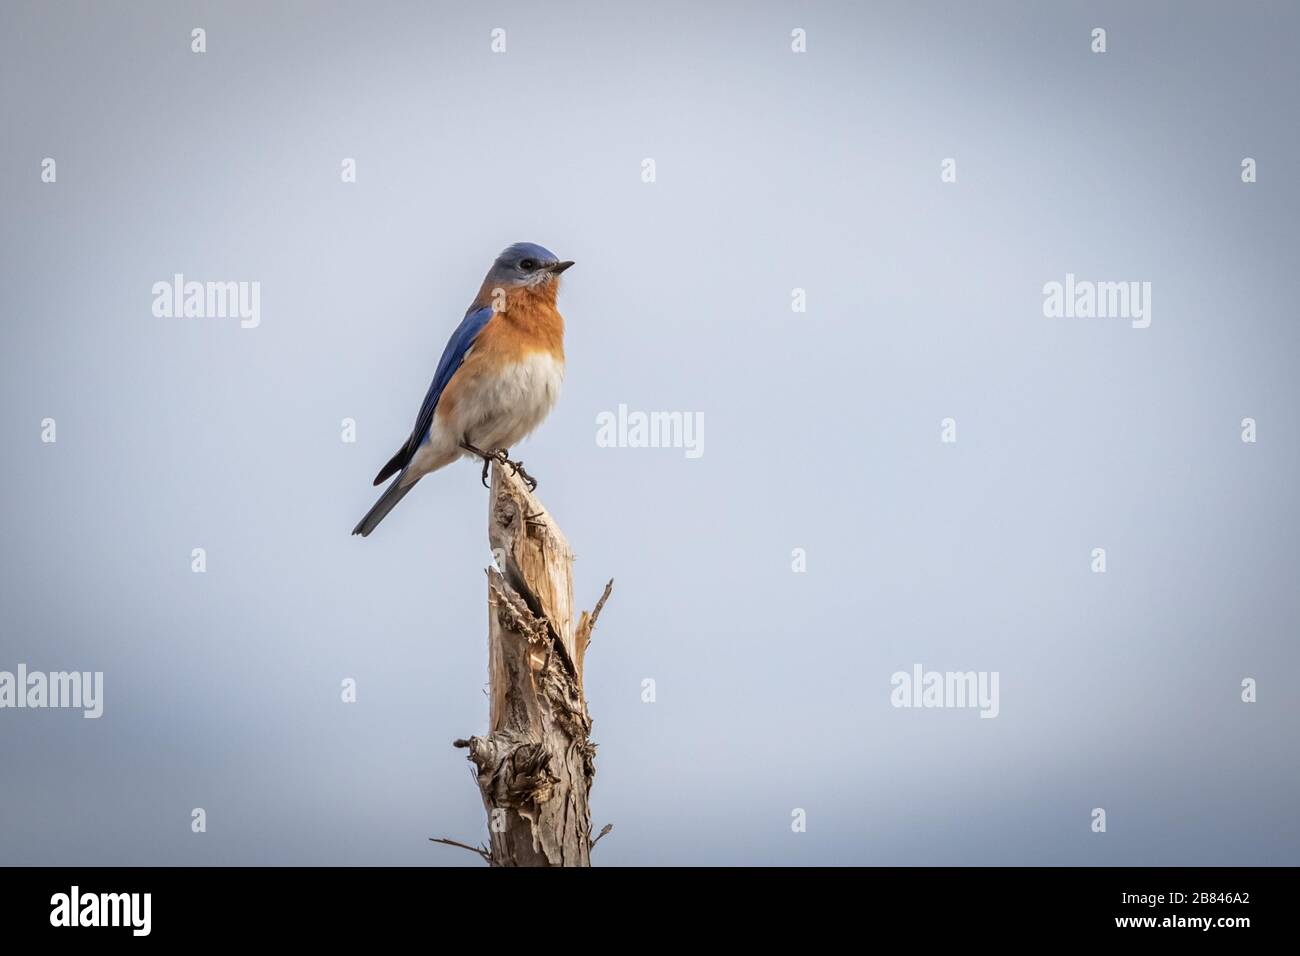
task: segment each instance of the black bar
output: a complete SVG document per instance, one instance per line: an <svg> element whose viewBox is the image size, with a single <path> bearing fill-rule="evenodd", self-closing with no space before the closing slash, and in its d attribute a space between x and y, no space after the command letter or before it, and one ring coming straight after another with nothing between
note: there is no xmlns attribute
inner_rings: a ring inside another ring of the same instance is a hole
<svg viewBox="0 0 1300 956"><path fill-rule="evenodd" d="M442 933L442 926L480 916L493 921L493 901L510 892L513 907L568 901L588 912L620 912L631 906L652 915L653 923L636 923L645 933L700 922L758 929L791 921L860 934L912 926L926 941L954 937L1007 940L1106 936L1158 942L1203 938L1229 944L1259 931L1282 931L1295 870L1279 868L966 868L672 869L605 868L559 873L461 868L12 868L1 871L0 917L7 941L36 935L52 943L73 933L82 944L132 938L143 925L143 895L132 909L117 895L101 910L102 894L149 894L149 938L175 942L234 942L286 938L302 941L377 940ZM51 920L69 922L74 885L83 915L121 913L117 927L53 925ZM59 893L68 903L60 912Z"/></svg>

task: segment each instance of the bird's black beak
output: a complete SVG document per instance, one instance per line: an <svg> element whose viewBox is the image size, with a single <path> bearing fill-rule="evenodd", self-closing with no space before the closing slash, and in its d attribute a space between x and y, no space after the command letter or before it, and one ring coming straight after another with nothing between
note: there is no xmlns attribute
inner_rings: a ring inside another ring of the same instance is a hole
<svg viewBox="0 0 1300 956"><path fill-rule="evenodd" d="M575 261L559 261L548 268L550 272L557 275L562 273L575 264Z"/></svg>

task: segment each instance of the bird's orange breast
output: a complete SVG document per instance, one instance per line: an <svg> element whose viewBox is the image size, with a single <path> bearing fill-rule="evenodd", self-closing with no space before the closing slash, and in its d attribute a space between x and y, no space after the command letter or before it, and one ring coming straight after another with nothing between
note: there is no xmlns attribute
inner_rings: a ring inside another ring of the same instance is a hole
<svg viewBox="0 0 1300 956"><path fill-rule="evenodd" d="M439 399L437 414L447 420L455 419L460 404L469 396L480 394L495 380L540 354L547 356L562 370L564 362L563 338L564 322L554 303L554 292L549 296L529 290L517 290L508 297L503 310L494 314L476 338L470 351Z"/></svg>
<svg viewBox="0 0 1300 956"><path fill-rule="evenodd" d="M505 309L493 315L475 341L473 351L489 362L517 362L533 352L543 352L562 363L564 359L563 341L564 321L554 303L554 291L513 290L505 299Z"/></svg>

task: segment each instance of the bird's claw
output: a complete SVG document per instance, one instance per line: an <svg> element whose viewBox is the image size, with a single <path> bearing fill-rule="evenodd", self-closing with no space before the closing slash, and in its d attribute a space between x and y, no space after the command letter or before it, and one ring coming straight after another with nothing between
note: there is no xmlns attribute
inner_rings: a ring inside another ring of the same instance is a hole
<svg viewBox="0 0 1300 956"><path fill-rule="evenodd" d="M461 441L461 448L480 457L483 462L481 481L484 487L490 488L488 479L490 466L494 462L509 466L512 470L512 475L521 476L524 480L530 493L536 490L538 483L524 468L522 460L517 462L510 459L508 449L498 449L492 452L487 452L465 441Z"/></svg>
<svg viewBox="0 0 1300 956"><path fill-rule="evenodd" d="M508 449L499 449L489 453L463 441L460 447L480 457L483 462L481 480L484 487L490 487L488 479L490 466L494 462L509 466L512 470L512 475L521 476L524 480L530 493L537 489L538 483L524 468L522 460L517 462L510 459Z"/></svg>
<svg viewBox="0 0 1300 956"><path fill-rule="evenodd" d="M534 478L524 469L522 460L517 462L509 462L513 470L513 474L522 477L525 482L530 493L535 491L538 485L538 481Z"/></svg>
<svg viewBox="0 0 1300 956"><path fill-rule="evenodd" d="M509 459L509 449L499 449L492 453L491 458L502 465L510 467L512 475L523 477L530 493L536 490L538 483L524 468L522 461L516 461ZM485 471L488 463L485 458Z"/></svg>

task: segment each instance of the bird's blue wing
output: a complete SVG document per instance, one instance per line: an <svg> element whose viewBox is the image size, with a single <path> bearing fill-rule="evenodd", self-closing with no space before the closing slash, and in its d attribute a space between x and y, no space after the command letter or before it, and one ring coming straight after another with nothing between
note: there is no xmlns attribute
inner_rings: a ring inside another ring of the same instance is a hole
<svg viewBox="0 0 1300 956"><path fill-rule="evenodd" d="M449 340L440 359L430 386L421 407L413 430L406 443L394 456L375 479L374 484L378 485L389 476L404 468L427 435L440 397L476 339L493 314L492 306L488 306L468 312Z"/></svg>
<svg viewBox="0 0 1300 956"><path fill-rule="evenodd" d="M421 408L411 438L412 448L418 446L428 432L439 398L478 336L493 314L490 305L468 313L454 332L446 345Z"/></svg>

